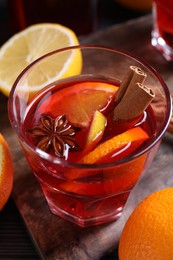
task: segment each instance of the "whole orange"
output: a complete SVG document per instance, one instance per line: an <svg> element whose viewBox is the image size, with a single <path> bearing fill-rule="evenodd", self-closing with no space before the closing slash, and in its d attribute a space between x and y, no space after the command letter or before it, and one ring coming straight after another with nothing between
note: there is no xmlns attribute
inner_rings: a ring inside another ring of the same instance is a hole
<svg viewBox="0 0 173 260"><path fill-rule="evenodd" d="M3 208L7 201L12 191L13 183L13 163L9 147L4 137L0 133L0 210Z"/></svg>
<svg viewBox="0 0 173 260"><path fill-rule="evenodd" d="M135 209L127 221L124 228L120 239L119 248L119 259L122 260L173 260L173 188L165 188L165 189L155 192L150 195L143 200Z"/></svg>

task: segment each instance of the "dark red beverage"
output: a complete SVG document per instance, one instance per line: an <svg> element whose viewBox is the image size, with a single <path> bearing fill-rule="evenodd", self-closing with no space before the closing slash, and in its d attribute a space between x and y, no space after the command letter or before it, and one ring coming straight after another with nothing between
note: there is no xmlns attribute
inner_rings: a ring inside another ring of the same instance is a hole
<svg viewBox="0 0 173 260"><path fill-rule="evenodd" d="M24 147L27 158L36 176L39 181L48 201L50 207L53 212L63 217L65 211L68 212L64 217L66 218L75 222L82 226L86 226L82 219L87 219L89 224L98 224L118 217L131 190L139 177L145 166L146 153L143 155L131 161L116 165L116 161L122 159L135 152L154 134L154 119L150 106L137 121L123 122L113 122L112 117L114 105L114 100L118 87L118 82L109 81L92 77L76 77L71 80L61 81L57 84L53 84L49 86L42 92L36 96L30 104L23 126L23 131L31 143L35 146L42 149L51 155L56 156L59 163L55 164L52 160L47 161L29 151ZM95 120L99 120L99 128L102 123L102 115L106 121L106 123L102 130L99 129L94 138L88 142L89 137L91 132L97 132L97 127L93 129L95 111L98 111ZM55 131L55 127L59 137L65 146L58 145L59 140L51 139L51 144L49 147L50 132ZM112 150L109 153L103 154L107 143ZM116 143L119 137L124 138L118 147ZM101 217L97 220L98 212ZM65 115L65 119L61 116ZM115 207L114 211L111 210Z"/></svg>
<svg viewBox="0 0 173 260"><path fill-rule="evenodd" d="M159 0L155 0L156 4L157 19L158 27L159 32L161 37L167 42L167 44L173 47L173 23L172 19L173 15L173 3L171 0L167 0L163 2L164 1Z"/></svg>
<svg viewBox="0 0 173 260"><path fill-rule="evenodd" d="M153 1L153 22L152 41L152 45L157 48L168 61L173 60L173 19L172 21L173 13L173 4L172 0L166 0L164 1L160 0L157 0Z"/></svg>

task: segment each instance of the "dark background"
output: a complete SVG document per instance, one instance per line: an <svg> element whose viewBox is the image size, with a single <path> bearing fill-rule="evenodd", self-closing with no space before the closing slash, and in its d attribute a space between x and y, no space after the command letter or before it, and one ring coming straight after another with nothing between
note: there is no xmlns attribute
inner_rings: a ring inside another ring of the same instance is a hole
<svg viewBox="0 0 173 260"><path fill-rule="evenodd" d="M40 259L40 258L35 248L19 213L11 196L9 200L4 209L0 213L0 259L6 260L21 259ZM123 7L114 0L98 0L98 3L96 15L96 24L93 30L88 33L93 33L99 30L103 30L112 25L147 14L148 12L141 11L137 11ZM7 0L0 0L0 46L10 38L14 33L11 16L9 9ZM111 254L106 256L102 259L106 260L117 259L117 251ZM4 128L1 124L0 128ZM82 35L86 37L86 34Z"/></svg>
<svg viewBox="0 0 173 260"><path fill-rule="evenodd" d="M95 1L97 7L95 11L95 19L93 29L87 32L83 32L85 34L90 33L94 33L94 32L105 28L114 24L118 23L144 15L151 11L136 10L128 8L119 4L118 4L116 0L89 0L91 1ZM14 29L14 24L16 23L16 19L18 15L16 10L17 8L17 3L21 1L22 2L27 2L31 3L30 6L33 5L34 7L36 2L41 0L0 0L0 43L1 45L10 38L13 34L17 32L18 27ZM65 3L72 2L71 0L56 0L61 2L65 1ZM75 16L79 18L79 12L74 10L71 11L76 12ZM38 13L37 9L36 12L37 16L39 16L40 8ZM64 26L67 20L64 16ZM57 18L57 22L61 23L61 17L59 21ZM81 30L80 35L83 35ZM40 20L36 21L40 23ZM34 16L33 14L32 12L32 16ZM139 0L144 1L146 0ZM69 26L70 28L70 23Z"/></svg>

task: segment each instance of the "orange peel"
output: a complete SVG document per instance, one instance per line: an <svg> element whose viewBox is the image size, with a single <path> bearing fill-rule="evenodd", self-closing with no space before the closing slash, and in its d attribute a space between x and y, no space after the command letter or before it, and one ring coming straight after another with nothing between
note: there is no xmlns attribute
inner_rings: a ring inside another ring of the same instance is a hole
<svg viewBox="0 0 173 260"><path fill-rule="evenodd" d="M3 208L7 201L12 191L13 183L13 163L12 158L9 147L6 141L2 135L1 133L0 135L0 210Z"/></svg>
<svg viewBox="0 0 173 260"><path fill-rule="evenodd" d="M118 151L123 148L127 145L131 143L130 147L126 150L126 156L139 147L143 142L149 138L148 134L140 127L135 127L133 128L128 130L116 136L115 136L99 145L92 151L82 158L80 162L86 164L92 164L97 162L101 160L107 156ZM124 157L124 152L122 154Z"/></svg>

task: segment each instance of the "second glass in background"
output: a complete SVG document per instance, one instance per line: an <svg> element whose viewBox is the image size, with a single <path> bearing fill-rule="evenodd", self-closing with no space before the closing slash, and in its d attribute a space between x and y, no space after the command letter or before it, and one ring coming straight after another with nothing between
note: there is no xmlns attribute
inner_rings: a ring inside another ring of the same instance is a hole
<svg viewBox="0 0 173 260"><path fill-rule="evenodd" d="M153 22L152 41L151 39L152 44L163 56L167 61L172 61L173 59L173 1L171 0L157 0L153 1Z"/></svg>

